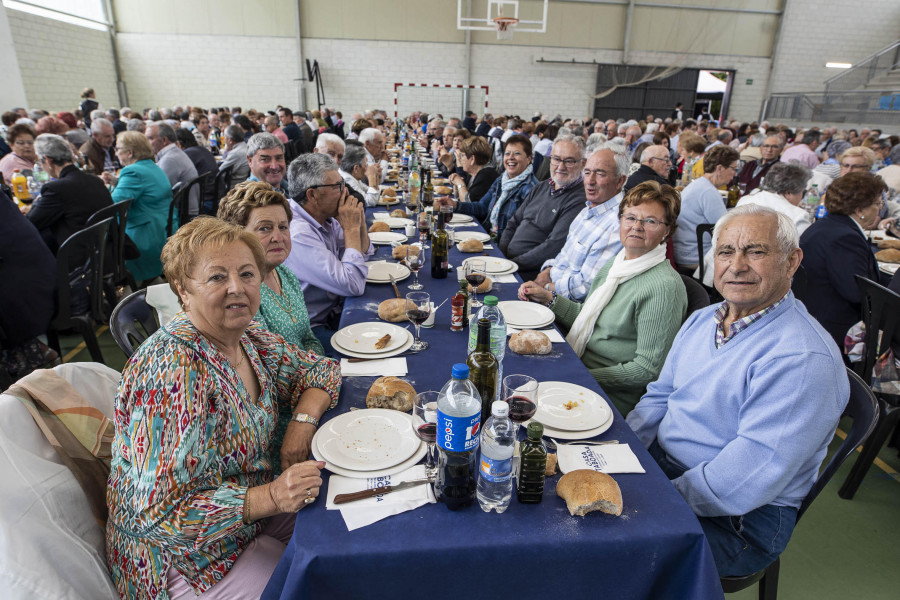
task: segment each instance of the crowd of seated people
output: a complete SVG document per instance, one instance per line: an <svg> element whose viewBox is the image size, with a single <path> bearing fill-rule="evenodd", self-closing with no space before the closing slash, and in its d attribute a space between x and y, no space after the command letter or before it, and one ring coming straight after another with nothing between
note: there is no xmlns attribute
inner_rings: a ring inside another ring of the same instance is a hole
<svg viewBox="0 0 900 600"><path fill-rule="evenodd" d="M520 266L519 299L549 305L568 342L699 517L723 575L745 574L771 562L787 543L800 501L812 482L848 394L840 347L847 329L859 319L861 297L853 279L855 273L888 285L890 277L880 272L865 231L878 228L899 237L900 139L879 130L793 129L777 124L671 118L573 119L466 113L464 119L414 112L403 121L457 192L435 200L479 221L505 255ZM35 200L16 209L7 189L0 197L19 235L0 240L0 251L16 257L26 248L42 272L53 272L53 253L99 209L130 200L126 233L140 254L126 263L139 286L167 281L183 310L141 346L126 368L118 396L108 535L113 577L122 598L139 597L144 589L167 590L172 597L235 585L219 573L230 570L261 587L291 534L293 513L316 499L321 483L318 464L306 461L318 418L336 402L341 374L331 344L345 298L365 294L367 260L372 254L364 208L374 205L389 166L388 144L396 125L384 110L354 114L345 124L341 112L186 107L102 110L90 94L77 111L56 113L14 110L3 114L0 172L6 189L16 169L32 178L38 165L49 177ZM17 379L47 361L40 345L54 301L44 278L31 277L26 289L1 291L2 370ZM186 415L234 424L223 439L202 440L203 432L158 437L148 445L132 436L142 396L175 382L188 362L204 383L170 396L154 410L161 431ZM175 186L228 169L229 190L212 185L189 199L190 223L176 223L171 237L166 231ZM706 254L707 281L725 301L696 311L683 278L693 276L700 254ZM193 478L194 466L175 462L149 473L135 467L138 462L194 454L212 462L210 480ZM225 466L214 454L239 441L248 445L245 461ZM779 402L797 402L796 420L788 430L775 427ZM802 201L814 184L828 215L815 221ZM790 292L791 278L802 264L809 292L802 302ZM723 362L747 374L746 386L721 381ZM28 323L9 322L23 297L36 309ZM728 211L720 187L739 184L743 197ZM225 400L222 414L203 415L204 399L213 394ZM699 251L695 231L699 224L716 225L712 239ZM735 473L758 472L755 485L735 490ZM241 426L249 406L265 416L252 431ZM740 561L727 560L738 543L752 548ZM731 525L738 517L753 531L743 539ZM715 430L704 429L704 418L718 410ZM803 383L787 389L781 376ZM766 448L766 455L751 459L755 448Z"/></svg>

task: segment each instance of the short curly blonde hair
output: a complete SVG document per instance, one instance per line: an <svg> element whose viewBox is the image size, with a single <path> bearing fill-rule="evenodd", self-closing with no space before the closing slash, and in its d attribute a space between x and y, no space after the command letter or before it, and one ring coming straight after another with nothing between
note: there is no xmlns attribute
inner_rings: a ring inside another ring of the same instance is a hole
<svg viewBox="0 0 900 600"><path fill-rule="evenodd" d="M247 181L237 185L229 191L221 201L217 213L217 217L229 223L243 227L247 226L251 214L254 209L275 205L283 207L289 222L292 217L292 212L288 201L283 194L266 182L260 181Z"/></svg>
<svg viewBox="0 0 900 600"><path fill-rule="evenodd" d="M229 244L239 241L247 245L252 253L261 278L266 274L265 253L261 243L256 236L238 226L213 217L201 216L181 227L170 237L162 250L161 257L163 272L172 290L179 298L179 302L183 305L177 286L187 288L186 283L196 265L201 252L209 250L218 250Z"/></svg>
<svg viewBox="0 0 900 600"><path fill-rule="evenodd" d="M147 159L153 159L154 155L152 149L148 140L144 134L138 131L123 131L118 134L117 138L117 146L126 149L130 151L135 162Z"/></svg>

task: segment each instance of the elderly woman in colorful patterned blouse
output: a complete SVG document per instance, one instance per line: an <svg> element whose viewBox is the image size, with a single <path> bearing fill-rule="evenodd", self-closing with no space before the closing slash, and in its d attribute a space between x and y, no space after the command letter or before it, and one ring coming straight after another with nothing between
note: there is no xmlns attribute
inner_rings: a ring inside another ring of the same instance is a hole
<svg viewBox="0 0 900 600"><path fill-rule="evenodd" d="M266 269L263 275L263 280L260 309L255 318L267 329L282 336L289 342L320 355L324 354L323 347L313 334L301 286L296 276L283 264L291 251L290 221L293 215L286 197L267 182L248 182L236 185L219 204L218 217L228 222L241 227L258 237L265 251Z"/></svg>
<svg viewBox="0 0 900 600"><path fill-rule="evenodd" d="M259 310L261 281L266 269L265 253L257 237L237 226L204 216L180 228L162 250L163 271L185 309L144 343L124 368L115 404L115 436L108 492L107 554L112 576L122 599L259 597L291 535L296 512L318 497L324 463L307 461L312 434L323 412L336 404L340 385L340 367L330 359L302 350L251 321ZM280 442L279 424L286 429Z"/></svg>

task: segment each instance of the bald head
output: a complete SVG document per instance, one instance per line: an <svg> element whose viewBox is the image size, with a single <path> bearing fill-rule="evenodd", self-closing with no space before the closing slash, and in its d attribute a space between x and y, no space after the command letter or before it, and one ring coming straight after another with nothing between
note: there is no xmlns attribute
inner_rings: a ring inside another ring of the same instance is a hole
<svg viewBox="0 0 900 600"><path fill-rule="evenodd" d="M668 150L665 146L659 145L651 145L644 150L641 156L641 163L653 169L660 177L667 178L668 176L671 163Z"/></svg>

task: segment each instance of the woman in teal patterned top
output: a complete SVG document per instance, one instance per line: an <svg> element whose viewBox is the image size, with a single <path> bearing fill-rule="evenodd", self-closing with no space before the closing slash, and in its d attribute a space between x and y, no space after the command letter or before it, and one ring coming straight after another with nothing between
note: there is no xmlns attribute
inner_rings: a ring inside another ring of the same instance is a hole
<svg viewBox="0 0 900 600"><path fill-rule="evenodd" d="M301 286L295 275L282 265L292 250L289 224L292 214L287 199L268 183L258 181L252 182L248 181L235 186L220 203L218 211L219 218L243 228L259 238L266 252L266 273L263 280L260 309L255 318L266 329L283 337L289 342L320 355L324 355L323 347L312 332Z"/></svg>

